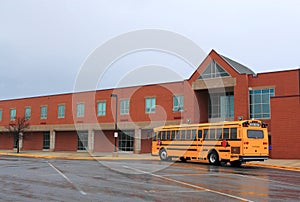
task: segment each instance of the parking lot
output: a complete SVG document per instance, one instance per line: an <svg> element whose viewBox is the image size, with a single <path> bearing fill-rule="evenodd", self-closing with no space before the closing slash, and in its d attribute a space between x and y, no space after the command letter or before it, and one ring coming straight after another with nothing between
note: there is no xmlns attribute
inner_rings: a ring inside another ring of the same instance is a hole
<svg viewBox="0 0 300 202"><path fill-rule="evenodd" d="M7 201L118 201L220 201L270 201L274 200L295 201L300 201L300 177L299 172L271 169L249 166L238 168L212 166L207 164L152 161L100 161L41 159L2 156L0 159L0 174L1 184L0 201Z"/></svg>

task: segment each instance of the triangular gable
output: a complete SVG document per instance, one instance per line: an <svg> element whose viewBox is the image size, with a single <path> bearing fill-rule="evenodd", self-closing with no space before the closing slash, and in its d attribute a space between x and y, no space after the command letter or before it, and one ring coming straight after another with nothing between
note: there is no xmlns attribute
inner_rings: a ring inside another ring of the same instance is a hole
<svg viewBox="0 0 300 202"><path fill-rule="evenodd" d="M228 77L231 75L223 68L214 60L213 59L203 72L198 79L202 79L215 78Z"/></svg>
<svg viewBox="0 0 300 202"><path fill-rule="evenodd" d="M215 63L215 71L219 77L213 77L213 76L210 78L230 78L230 77L234 78L242 74L255 74L252 70L245 66L239 63L219 54L214 50L211 50L211 51L207 56L202 62L197 69L191 76L187 81L191 84L195 81L204 79L203 78L203 77L207 78L209 74L209 69L207 68L214 64L212 63ZM201 75L205 74L205 76Z"/></svg>

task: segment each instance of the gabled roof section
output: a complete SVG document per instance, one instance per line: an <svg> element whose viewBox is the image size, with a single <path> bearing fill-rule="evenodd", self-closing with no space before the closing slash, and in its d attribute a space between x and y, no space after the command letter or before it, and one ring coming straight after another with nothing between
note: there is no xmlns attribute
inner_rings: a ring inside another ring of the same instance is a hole
<svg viewBox="0 0 300 202"><path fill-rule="evenodd" d="M202 79L215 78L226 77L231 75L214 60L212 60L212 62L208 65L204 71L200 76L198 79Z"/></svg>
<svg viewBox="0 0 300 202"><path fill-rule="evenodd" d="M252 70L245 66L229 58L222 55L220 55L228 64L240 74L254 74L256 73L252 71Z"/></svg>

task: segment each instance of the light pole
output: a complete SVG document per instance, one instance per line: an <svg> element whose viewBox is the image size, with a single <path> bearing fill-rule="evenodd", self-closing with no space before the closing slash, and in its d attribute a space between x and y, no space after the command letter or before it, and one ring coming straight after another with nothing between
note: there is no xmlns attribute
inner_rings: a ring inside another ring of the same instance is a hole
<svg viewBox="0 0 300 202"><path fill-rule="evenodd" d="M116 99L116 106L115 121L115 125L114 140L114 151L116 155L117 150L116 139L117 141L118 133L117 121L118 119L118 95L116 94L111 94L111 97L115 97Z"/></svg>

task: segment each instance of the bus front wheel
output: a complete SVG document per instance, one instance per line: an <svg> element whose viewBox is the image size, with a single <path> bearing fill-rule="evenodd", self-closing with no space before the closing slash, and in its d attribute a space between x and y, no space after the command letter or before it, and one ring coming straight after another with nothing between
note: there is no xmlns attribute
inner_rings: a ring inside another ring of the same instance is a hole
<svg viewBox="0 0 300 202"><path fill-rule="evenodd" d="M213 151L209 154L208 159L210 164L215 165L219 165L219 157L216 151Z"/></svg>
<svg viewBox="0 0 300 202"><path fill-rule="evenodd" d="M167 161L168 160L168 156L166 151L167 150L164 149L160 150L159 155L161 160L163 161Z"/></svg>

